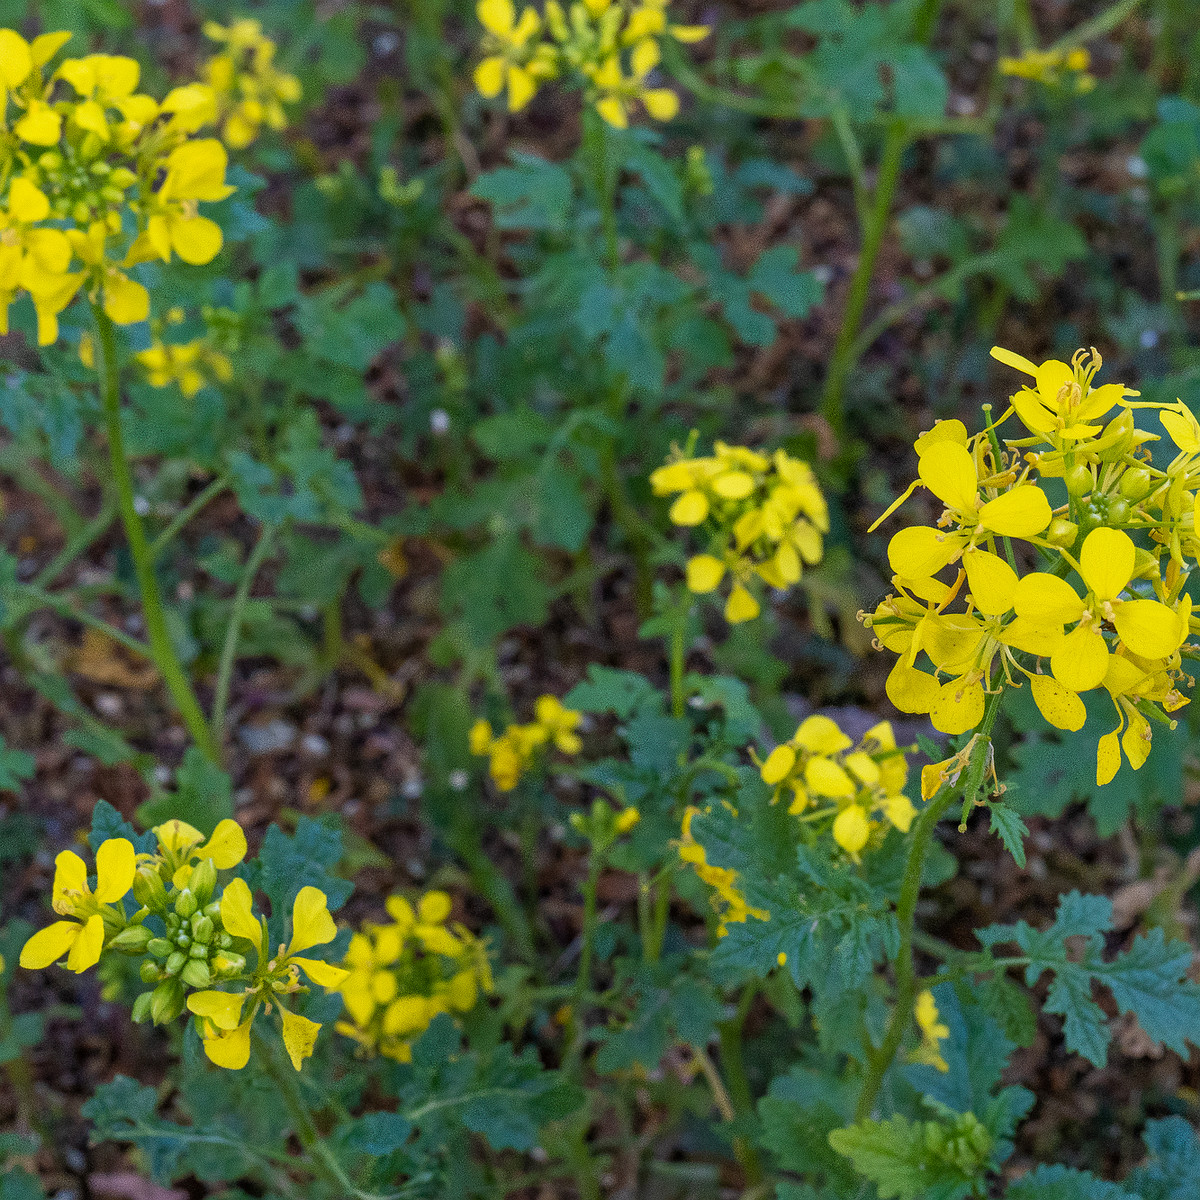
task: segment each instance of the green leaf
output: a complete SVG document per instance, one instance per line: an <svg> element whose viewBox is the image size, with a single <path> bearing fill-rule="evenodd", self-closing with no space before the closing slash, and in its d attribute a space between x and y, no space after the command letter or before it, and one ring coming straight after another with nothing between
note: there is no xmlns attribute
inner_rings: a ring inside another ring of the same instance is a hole
<svg viewBox="0 0 1200 1200"><path fill-rule="evenodd" d="M567 707L590 713L614 713L619 719L626 720L640 709L647 707L662 709L663 701L661 695L645 677L635 672L619 670L593 663L588 666L586 679L575 685L563 700Z"/></svg>
<svg viewBox="0 0 1200 1200"><path fill-rule="evenodd" d="M283 941L285 917L290 920L293 901L303 886L314 886L326 894L330 911L335 911L345 903L353 889L352 883L333 874L343 855L342 835L337 828L318 820L302 816L297 822L295 834L289 837L276 824L269 827L254 867L257 878L251 878L251 885L265 892L271 903L271 931L274 944Z"/></svg>
<svg viewBox="0 0 1200 1200"><path fill-rule="evenodd" d="M445 569L442 579L442 605L447 615L458 620L475 645L486 646L512 628L539 625L545 620L552 592L543 580L543 561L525 548L516 535L512 533L499 537L483 549L455 560Z"/></svg>
<svg viewBox="0 0 1200 1200"><path fill-rule="evenodd" d="M875 1184L882 1200L960 1200L971 1192L987 1167L992 1146L990 1137L970 1113L952 1122L911 1122L899 1115L886 1121L867 1121L831 1132L828 1139L833 1149L850 1159L858 1173Z"/></svg>
<svg viewBox="0 0 1200 1200"><path fill-rule="evenodd" d="M1115 1184L1106 1182L1089 1173L1062 1166L1050 1166L1042 1165L1010 1185L1004 1194L1006 1200L1139 1200L1139 1196Z"/></svg>
<svg viewBox="0 0 1200 1200"><path fill-rule="evenodd" d="M396 304L393 288L377 282L368 285L360 294L344 302L345 289L341 286L316 295L301 295L296 298L293 319L304 338L309 352L319 361L347 367L355 371L365 371L385 349L403 337L407 325Z"/></svg>
<svg viewBox="0 0 1200 1200"><path fill-rule="evenodd" d="M22 781L32 778L35 773L36 761L31 754L8 747L3 737L0 735L0 791L20 792Z"/></svg>
<svg viewBox="0 0 1200 1200"><path fill-rule="evenodd" d="M998 836L1010 853L1019 868L1024 869L1026 862L1023 840L1029 833L1028 827L1014 809L1003 803L994 802L989 805L990 819L990 831Z"/></svg>
<svg viewBox="0 0 1200 1200"><path fill-rule="evenodd" d="M976 934L986 947L1014 940L1031 960L1025 971L1025 983L1031 987L1047 969L1054 975L1044 1009L1063 1017L1067 1049L1082 1054L1098 1067L1105 1065L1110 1034L1107 1016L1091 995L1093 981L1107 985L1122 1014L1132 1012L1148 1036L1183 1055L1187 1042L1200 1035L1200 986L1187 978L1193 955L1186 943L1167 940L1160 928L1138 937L1129 950L1108 961L1103 958L1103 934L1111 930L1112 906L1108 898L1070 893L1061 898L1054 923L1044 931L1036 931L1025 922L992 926ZM1068 954L1067 938L1084 938L1083 955Z"/></svg>
<svg viewBox="0 0 1200 1200"><path fill-rule="evenodd" d="M573 189L570 175L564 168L533 155L513 151L510 155L516 165L503 167L479 175L469 189L470 195L493 204L493 217L499 229L524 229L534 231L560 231L565 229L572 204Z"/></svg>
<svg viewBox="0 0 1200 1200"><path fill-rule="evenodd" d="M233 816L232 782L229 775L195 747L189 747L176 774L176 791L172 793L161 791L138 808L137 818L145 826L151 826L173 818L184 820L208 836L220 820Z"/></svg>
<svg viewBox="0 0 1200 1200"><path fill-rule="evenodd" d="M139 833L109 802L102 799L97 801L92 814L91 828L88 837L88 843L93 851L97 851L104 841L116 838L124 838L130 841L139 853L154 853L157 848L157 842L152 832Z"/></svg>
<svg viewBox="0 0 1200 1200"><path fill-rule="evenodd" d="M399 1113L383 1112L372 1112L354 1120L342 1135L344 1145L351 1150L377 1157L389 1154L401 1148L409 1139L413 1130L412 1124Z"/></svg>
<svg viewBox="0 0 1200 1200"><path fill-rule="evenodd" d="M859 1179L843 1156L835 1151L829 1140L830 1134L843 1127L852 1115L854 1102L853 1086L847 1079L831 1079L827 1074L798 1066L772 1080L768 1093L758 1103L758 1113L761 1125L759 1143L774 1155L779 1170L800 1174L808 1180L830 1188L836 1195L853 1195Z"/></svg>
<svg viewBox="0 0 1200 1200"><path fill-rule="evenodd" d="M1183 1118L1177 1116L1148 1122L1143 1135L1150 1156L1147 1162L1133 1171L1125 1182L1143 1200L1193 1200L1200 1192L1200 1141L1194 1128Z"/></svg>

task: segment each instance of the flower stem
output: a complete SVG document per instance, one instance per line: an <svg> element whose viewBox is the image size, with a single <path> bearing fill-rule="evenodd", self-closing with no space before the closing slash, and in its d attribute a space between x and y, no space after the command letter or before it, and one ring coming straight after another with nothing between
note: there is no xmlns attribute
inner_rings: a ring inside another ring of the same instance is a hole
<svg viewBox="0 0 1200 1200"><path fill-rule="evenodd" d="M721 1066L727 1083L728 1095L738 1116L748 1117L754 1113L754 1103L745 1069L742 1037L744 1025L756 994L755 985L747 985L742 993L734 1016L718 1026ZM733 1140L734 1154L746 1177L747 1184L752 1187L762 1181L763 1175L761 1163L753 1143L744 1136L735 1136Z"/></svg>
<svg viewBox="0 0 1200 1200"><path fill-rule="evenodd" d="M900 943L895 967L896 985L893 1011L881 1045L868 1055L868 1070L856 1107L855 1120L860 1123L869 1116L888 1070L892 1064L911 1020L917 992L917 982L914 965L913 938L916 908L921 886L925 857L937 823L959 796L974 796L982 784L989 758L990 738L1003 694L1002 690L989 695L973 752L959 786L945 786L920 814L914 824L897 906Z"/></svg>
<svg viewBox="0 0 1200 1200"><path fill-rule="evenodd" d="M681 588L676 597L669 635L669 657L671 706L673 718L680 719L684 716L686 699L684 683L684 673L686 649L686 635L690 601L689 595L685 588Z"/></svg>
<svg viewBox="0 0 1200 1200"><path fill-rule="evenodd" d="M195 744L212 762L219 762L219 753L191 684L183 668L170 636L152 557L141 516L136 510L132 474L125 450L122 430L119 380L114 325L98 304L92 304L97 338L97 369L109 447L110 464L120 512L133 562L141 598L151 655Z"/></svg>
<svg viewBox="0 0 1200 1200"><path fill-rule="evenodd" d="M857 361L856 341L868 296L875 265L890 215L904 151L910 135L905 124L897 119L889 125L875 184L872 200L863 229L862 246L847 296L841 324L830 364L821 403L821 413L840 440L846 432L844 395L847 380Z"/></svg>
<svg viewBox="0 0 1200 1200"><path fill-rule="evenodd" d="M234 665L247 602L254 579L270 549L276 528L265 524L248 559L235 591L228 625L220 659L214 695L210 727L213 739L219 745L222 740Z"/></svg>
<svg viewBox="0 0 1200 1200"><path fill-rule="evenodd" d="M278 1095L288 1113L296 1136L314 1174L323 1180L337 1197L352 1197L356 1200L391 1200L393 1198L357 1188L318 1130L315 1120L298 1086L295 1072L291 1072L279 1059L273 1049L255 1032L253 1038L257 1061L276 1086Z"/></svg>

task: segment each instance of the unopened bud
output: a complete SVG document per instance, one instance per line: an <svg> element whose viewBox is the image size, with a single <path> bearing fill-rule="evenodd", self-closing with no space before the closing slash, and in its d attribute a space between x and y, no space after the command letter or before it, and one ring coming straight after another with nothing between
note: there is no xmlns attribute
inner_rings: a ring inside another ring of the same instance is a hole
<svg viewBox="0 0 1200 1200"><path fill-rule="evenodd" d="M166 1024L175 1019L182 1013L184 1005L184 988L178 979L168 979L159 984L151 994L150 1015L156 1025Z"/></svg>
<svg viewBox="0 0 1200 1200"><path fill-rule="evenodd" d="M209 946L197 942L192 944L189 950L189 957L193 959L207 959L209 955Z"/></svg>
<svg viewBox="0 0 1200 1200"><path fill-rule="evenodd" d="M217 874L216 869L211 859L205 859L193 870L188 886L196 897L198 908L202 909L211 901L217 880Z"/></svg>
<svg viewBox="0 0 1200 1200"><path fill-rule="evenodd" d="M207 988L211 983L211 974L207 963L191 958L180 973L180 981L194 988Z"/></svg>
<svg viewBox="0 0 1200 1200"><path fill-rule="evenodd" d="M161 982L163 976L162 968L150 961L144 960L139 969L139 974L142 982L150 984Z"/></svg>
<svg viewBox="0 0 1200 1200"><path fill-rule="evenodd" d="M1083 464L1078 464L1066 471L1064 478L1066 488L1070 496L1077 499L1089 493L1094 485L1092 470Z"/></svg>
<svg viewBox="0 0 1200 1200"><path fill-rule="evenodd" d="M166 958L173 952L175 948L172 942L165 938L152 938L146 948L149 953L157 958Z"/></svg>
<svg viewBox="0 0 1200 1200"><path fill-rule="evenodd" d="M175 902L175 911L182 920L189 920L199 907L196 895L189 888L185 888L180 893Z"/></svg>
<svg viewBox="0 0 1200 1200"><path fill-rule="evenodd" d="M210 943L214 935L215 927L211 917L195 914L191 921L193 942L201 943L206 945Z"/></svg>
<svg viewBox="0 0 1200 1200"><path fill-rule="evenodd" d="M168 958L164 968L167 974L172 976L178 975L187 961L187 955L181 950L176 950Z"/></svg>
<svg viewBox="0 0 1200 1200"><path fill-rule="evenodd" d="M222 977L238 976L245 970L246 960L244 956L233 953L221 953L211 961L210 968Z"/></svg>
<svg viewBox="0 0 1200 1200"><path fill-rule="evenodd" d="M132 1007L131 1018L134 1023L140 1024L151 1018L153 992L143 992L137 996Z"/></svg>
<svg viewBox="0 0 1200 1200"><path fill-rule="evenodd" d="M1119 490L1122 497L1131 503L1135 503L1144 498L1150 491L1152 484L1152 478L1147 470L1143 468L1132 468L1125 471L1120 480Z"/></svg>
<svg viewBox="0 0 1200 1200"><path fill-rule="evenodd" d="M142 925L132 925L127 927L108 942L109 947L123 953L134 954L142 954L153 939L151 931Z"/></svg>
<svg viewBox="0 0 1200 1200"><path fill-rule="evenodd" d="M166 891L159 871L153 866L144 866L135 873L133 888L134 897L140 905L160 912L166 907L167 901Z"/></svg>

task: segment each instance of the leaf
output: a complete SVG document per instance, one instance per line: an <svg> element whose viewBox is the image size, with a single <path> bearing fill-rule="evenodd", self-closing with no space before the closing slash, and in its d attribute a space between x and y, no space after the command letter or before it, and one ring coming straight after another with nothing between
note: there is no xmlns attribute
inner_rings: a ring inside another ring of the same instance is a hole
<svg viewBox="0 0 1200 1200"><path fill-rule="evenodd" d="M1029 833L1028 827L1014 809L1003 803L994 802L989 805L990 819L990 831L998 836L1010 853L1019 868L1024 869L1026 862L1023 840Z"/></svg>
<svg viewBox="0 0 1200 1200"><path fill-rule="evenodd" d="M946 1155L930 1147L940 1142L953 1143L956 1152L962 1142L956 1124L944 1122L910 1122L901 1115L886 1121L867 1121L831 1132L827 1138L834 1150L850 1159L858 1173L875 1184L882 1200L960 1200L969 1193L986 1166L989 1146L986 1134L979 1138L979 1147L962 1145L962 1151L950 1156L950 1146L946 1147ZM960 1122L974 1122L969 1114Z"/></svg>
<svg viewBox="0 0 1200 1200"><path fill-rule="evenodd" d="M1194 1128L1181 1117L1176 1116L1148 1122L1143 1135L1150 1156L1147 1162L1133 1171L1125 1182L1143 1200L1193 1200L1200 1192L1200 1141Z"/></svg>
<svg viewBox="0 0 1200 1200"><path fill-rule="evenodd" d="M774 1155L779 1170L797 1173L814 1183L830 1188L838 1195L853 1195L859 1179L845 1160L830 1144L829 1135L844 1126L852 1115L854 1100L852 1087L848 1080L832 1080L823 1073L798 1066L772 1080L768 1093L759 1101L757 1109L761 1125L759 1143Z"/></svg>
<svg viewBox="0 0 1200 1200"><path fill-rule="evenodd" d="M176 774L176 792L160 792L138 808L138 820L145 826L155 825L172 818L183 820L208 835L222 819L233 817L232 782L230 776L195 747L189 747Z"/></svg>
<svg viewBox="0 0 1200 1200"><path fill-rule="evenodd" d="M660 694L644 676L635 672L619 670L593 663L588 666L585 680L575 685L564 699L564 704L569 708L591 713L613 712L620 720L626 720L641 708L653 706L661 711L663 702Z"/></svg>
<svg viewBox="0 0 1200 1200"><path fill-rule="evenodd" d="M329 909L334 912L345 903L353 889L352 883L333 874L343 854L342 838L339 829L318 820L302 816L297 823L295 834L290 837L274 824L269 827L250 879L252 889L260 888L271 901L271 927L272 945L284 941L285 918L290 921L293 901L302 887L313 885L326 895Z"/></svg>
<svg viewBox="0 0 1200 1200"><path fill-rule="evenodd" d="M36 761L32 755L26 752L10 748L0 735L0 791L20 792L22 782L33 777L36 769Z"/></svg>
<svg viewBox="0 0 1200 1200"><path fill-rule="evenodd" d="M560 231L565 229L572 202L573 189L570 175L564 168L531 154L514 152L510 155L516 165L503 167L479 175L469 189L471 195L492 204L495 223L499 229L524 229L534 231Z"/></svg>
<svg viewBox="0 0 1200 1200"><path fill-rule="evenodd" d="M130 841L138 853L154 853L158 847L153 832L140 833L108 802L102 799L97 801L92 814L92 822L87 842L93 851L97 851L104 841L116 838L124 838Z"/></svg>
<svg viewBox="0 0 1200 1200"><path fill-rule="evenodd" d="M515 533L499 536L480 551L456 559L447 566L442 577L442 606L447 615L458 620L474 645L487 646L511 629L520 626L537 626L545 620L552 592L543 580L543 561L523 546Z"/></svg>
<svg viewBox="0 0 1200 1200"><path fill-rule="evenodd" d="M1013 925L994 925L976 934L986 947L1014 940L1031 960L1025 971L1025 983L1031 987L1047 969L1054 975L1044 1009L1063 1016L1067 1049L1082 1054L1098 1067L1105 1065L1111 1035L1105 1013L1091 996L1093 981L1107 985L1121 1013L1133 1013L1148 1036L1182 1054L1188 1042L1200 1034L1200 986L1187 977L1193 954L1185 943L1167 940L1160 928L1138 937L1129 950L1106 962L1103 957L1103 934L1111 930L1112 906L1108 898L1070 893L1061 897L1054 923L1040 933L1023 921ZM1084 938L1083 954L1069 956L1066 939Z"/></svg>
<svg viewBox="0 0 1200 1200"><path fill-rule="evenodd" d="M1009 1185L1004 1194L1006 1200L1139 1200L1139 1196L1115 1184L1103 1181L1090 1173L1063 1166L1049 1166L1043 1165Z"/></svg>
<svg viewBox="0 0 1200 1200"><path fill-rule="evenodd" d="M335 287L324 293L296 296L292 320L305 339L308 352L319 361L347 367L355 371L365 371L385 349L403 337L407 325L396 304L393 290L384 283L370 283L358 296L345 300L345 287Z"/></svg>
<svg viewBox="0 0 1200 1200"><path fill-rule="evenodd" d="M413 1130L412 1124L399 1113L385 1112L372 1112L355 1119L342 1135L344 1144L351 1150L378 1157L399 1150L409 1139Z"/></svg>

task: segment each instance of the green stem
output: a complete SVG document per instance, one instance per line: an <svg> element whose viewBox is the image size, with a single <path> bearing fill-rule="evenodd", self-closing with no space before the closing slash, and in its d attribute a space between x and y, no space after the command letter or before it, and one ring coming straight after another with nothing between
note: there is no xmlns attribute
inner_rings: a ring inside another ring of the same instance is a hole
<svg viewBox="0 0 1200 1200"><path fill-rule="evenodd" d="M1118 0L1118 2L1073 29L1049 47L1050 50L1068 50L1108 33L1140 6L1145 0Z"/></svg>
<svg viewBox="0 0 1200 1200"><path fill-rule="evenodd" d="M583 889L584 909L579 961L571 1019L572 1032L570 1058L573 1066L578 1063L578 1056L581 1052L585 1027L583 1009L587 995L591 989L593 947L598 905L598 884L603 864L601 855L592 847L588 857L588 870Z"/></svg>
<svg viewBox="0 0 1200 1200"><path fill-rule="evenodd" d="M223 475L212 481L187 504L151 542L149 551L152 560L157 560L169 544L188 523L211 501L228 487L228 481Z"/></svg>
<svg viewBox="0 0 1200 1200"><path fill-rule="evenodd" d="M676 598L669 638L669 671L672 714L678 720L684 716L686 697L684 685L684 676L687 620L690 607L689 597L686 589L681 589Z"/></svg>
<svg viewBox="0 0 1200 1200"><path fill-rule="evenodd" d="M605 245L606 260L609 271L615 271L620 264L616 212L616 193L618 173L609 156L609 137L606 122L590 107L584 111L583 149L596 193Z"/></svg>
<svg viewBox="0 0 1200 1200"><path fill-rule="evenodd" d="M125 450L122 429L118 363L113 323L100 306L92 304L97 337L97 368L109 447L110 464L120 512L133 562L140 593L151 655L195 744L213 762L219 762L219 753L192 687L183 668L171 639L142 519L136 509L132 474Z"/></svg>
<svg viewBox="0 0 1200 1200"><path fill-rule="evenodd" d="M225 638L219 663L211 716L211 730L214 741L219 745L223 738L226 714L238 644L250 591L254 580L269 551L276 529L265 524L249 557L235 591Z"/></svg>
<svg viewBox="0 0 1200 1200"><path fill-rule="evenodd" d="M68 566L106 533L116 513L115 505L107 497L97 515L75 534L69 535L62 548L31 582L38 587L48 587Z"/></svg>
<svg viewBox="0 0 1200 1200"><path fill-rule="evenodd" d="M913 951L915 912L920 891L926 854L937 823L959 795L974 796L982 784L988 761L991 734L1004 691L989 694L973 752L960 786L945 786L920 814L913 826L896 912L900 941L895 968L895 994L893 1011L881 1045L868 1056L868 1069L856 1107L855 1120L860 1123L870 1115L886 1074L892 1064L911 1021L917 990Z"/></svg>
<svg viewBox="0 0 1200 1200"><path fill-rule="evenodd" d="M754 1102L745 1068L742 1037L744 1025L756 994L755 985L747 985L740 998L734 1017L718 1026L721 1066L727 1085L728 1095L738 1116L748 1117L754 1113ZM762 1181L763 1171L756 1149L749 1139L738 1135L733 1141L735 1155L746 1176L747 1185L753 1187Z"/></svg>
<svg viewBox="0 0 1200 1200"><path fill-rule="evenodd" d="M65 617L77 621L85 626L93 629L137 655L155 661L155 657L149 645L127 634L119 628L100 618L96 617L85 610L75 608L67 598L44 590L32 584L13 584L15 589Z"/></svg>
<svg viewBox="0 0 1200 1200"><path fill-rule="evenodd" d="M909 132L903 121L893 121L889 126L866 223L858 262L848 291L840 329L831 360L821 403L821 412L838 438L843 438L846 432L844 396L846 384L856 362L854 350L868 295L876 261L889 220L904 151L908 144Z"/></svg>
<svg viewBox="0 0 1200 1200"><path fill-rule="evenodd" d="M356 1186L319 1132L314 1118L298 1086L294 1071L290 1073L267 1043L256 1032L253 1036L257 1060L276 1087L278 1095L291 1120L294 1132L303 1150L313 1173L324 1181L337 1197L352 1197L356 1200L393 1200L392 1196L387 1196L363 1190ZM400 1193L395 1193L394 1200L399 1200Z"/></svg>

